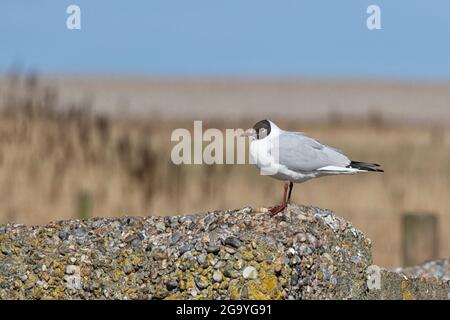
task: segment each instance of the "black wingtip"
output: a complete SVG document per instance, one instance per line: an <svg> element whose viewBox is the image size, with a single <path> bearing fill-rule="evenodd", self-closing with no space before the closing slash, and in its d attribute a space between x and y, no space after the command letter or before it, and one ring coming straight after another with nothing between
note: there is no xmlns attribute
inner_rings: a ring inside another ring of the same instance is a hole
<svg viewBox="0 0 450 320"><path fill-rule="evenodd" d="M351 163L347 166L350 168L354 168L356 169L363 170L371 172L384 172L384 170L378 167L381 165L373 163L368 163L357 161L351 161Z"/></svg>

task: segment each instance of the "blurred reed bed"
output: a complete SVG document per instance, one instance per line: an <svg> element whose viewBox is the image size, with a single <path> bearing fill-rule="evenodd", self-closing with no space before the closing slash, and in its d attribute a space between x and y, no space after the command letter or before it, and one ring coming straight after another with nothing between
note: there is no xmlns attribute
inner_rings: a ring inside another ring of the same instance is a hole
<svg viewBox="0 0 450 320"><path fill-rule="evenodd" d="M0 223L14 222L32 224L42 224L52 220L98 216L139 215L168 215L247 206L261 207L273 205L279 201L282 193L282 182L260 176L258 170L250 165L173 165L170 159L171 148L176 144L170 141L172 131L177 128L193 129L193 119L167 120L153 116L146 118L113 118L93 112L89 99L80 105L60 105L56 89L39 84L39 78L32 75L21 79L11 78L9 90L0 112ZM374 113L365 119L346 121L338 114L330 114L328 121L303 123L297 119L275 119L283 128L302 131L317 138L322 142L340 148L354 160L378 162L383 165L386 174L365 174L356 176L328 177L294 186L293 202L328 208L349 220L373 240L375 262L382 265L397 265L401 263L400 215L405 212L432 212L438 214L440 225L440 253L442 257L450 255L450 236L446 231L450 226L450 130L444 127L395 125L386 121L381 114ZM217 120L203 122L203 128L248 128L259 119L244 119L238 123Z"/></svg>

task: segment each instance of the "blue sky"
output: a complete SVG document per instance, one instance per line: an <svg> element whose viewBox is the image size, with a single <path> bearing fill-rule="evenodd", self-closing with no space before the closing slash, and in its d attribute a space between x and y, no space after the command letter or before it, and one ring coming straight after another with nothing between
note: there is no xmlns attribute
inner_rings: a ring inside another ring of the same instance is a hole
<svg viewBox="0 0 450 320"><path fill-rule="evenodd" d="M45 73L131 74L152 76L319 77L450 79L450 1L446 0L388 0L384 1L346 0L338 1L302 0L194 0L184 1L164 0L158 1L52 0L2 0L0 7L0 72L8 71L13 66ZM69 4L78 4L81 8L82 30L70 31L66 28L66 9ZM372 3L381 7L382 30L369 31L366 27L366 9Z"/></svg>

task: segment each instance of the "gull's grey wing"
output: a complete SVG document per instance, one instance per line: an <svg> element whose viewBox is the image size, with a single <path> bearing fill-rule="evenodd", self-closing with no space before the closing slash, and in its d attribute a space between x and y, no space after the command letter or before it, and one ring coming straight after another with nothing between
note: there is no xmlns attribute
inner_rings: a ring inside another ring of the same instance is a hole
<svg viewBox="0 0 450 320"><path fill-rule="evenodd" d="M318 141L308 137L300 133L290 132L282 132L279 136L279 163L294 171L311 171L328 166L346 167L351 161L337 149L322 144Z"/></svg>

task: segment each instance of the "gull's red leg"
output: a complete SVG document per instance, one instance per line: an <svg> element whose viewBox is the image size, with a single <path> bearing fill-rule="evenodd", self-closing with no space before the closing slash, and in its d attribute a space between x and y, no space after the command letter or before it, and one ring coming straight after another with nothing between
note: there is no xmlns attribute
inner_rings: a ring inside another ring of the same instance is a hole
<svg viewBox="0 0 450 320"><path fill-rule="evenodd" d="M281 204L270 209L271 214L274 215L284 210L287 206L287 200L286 202L288 187L289 189L289 184L286 182L284 185L284 190L283 199Z"/></svg>
<svg viewBox="0 0 450 320"><path fill-rule="evenodd" d="M289 185L289 191L287 201L287 203L290 203L290 200L293 187L293 182L290 182Z"/></svg>

